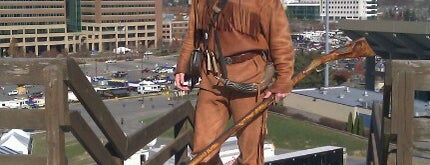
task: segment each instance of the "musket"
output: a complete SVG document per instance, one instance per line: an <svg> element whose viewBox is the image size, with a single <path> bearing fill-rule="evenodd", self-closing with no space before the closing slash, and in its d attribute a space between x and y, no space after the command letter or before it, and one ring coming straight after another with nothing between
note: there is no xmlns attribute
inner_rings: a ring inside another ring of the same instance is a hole
<svg viewBox="0 0 430 165"><path fill-rule="evenodd" d="M311 62L304 70L293 76L292 81L293 86L297 84L301 80L308 75L314 70L318 68L321 65L334 60L349 58L370 57L376 55L375 53L365 39L366 38L360 38L344 46L332 51L326 55L320 56L312 60ZM258 117L275 101L273 97L265 99L255 107L235 124L222 134L215 139L212 143L190 161L189 165L196 165L201 162L206 158L212 157L215 153L215 151L219 150L221 146L228 138L236 133L249 124Z"/></svg>

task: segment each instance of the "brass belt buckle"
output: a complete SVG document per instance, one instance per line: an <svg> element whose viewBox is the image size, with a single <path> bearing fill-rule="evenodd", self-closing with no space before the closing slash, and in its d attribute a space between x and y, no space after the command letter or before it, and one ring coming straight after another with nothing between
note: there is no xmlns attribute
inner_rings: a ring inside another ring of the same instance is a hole
<svg viewBox="0 0 430 165"><path fill-rule="evenodd" d="M231 57L224 57L224 61L226 65L227 63L229 65L233 63L233 61Z"/></svg>

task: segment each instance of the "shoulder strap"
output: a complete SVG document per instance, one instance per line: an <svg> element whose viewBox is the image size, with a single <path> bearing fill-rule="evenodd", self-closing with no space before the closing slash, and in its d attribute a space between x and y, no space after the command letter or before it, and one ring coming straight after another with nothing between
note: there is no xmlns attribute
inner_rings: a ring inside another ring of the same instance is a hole
<svg viewBox="0 0 430 165"><path fill-rule="evenodd" d="M228 77L227 72L226 66L223 53L222 54L222 50L220 42L216 28L213 28L214 31L215 47L219 61L221 69L222 74L221 77L226 79ZM215 4L212 8L214 12L212 23L212 26L214 26L215 21L219 20L218 19L219 14L225 6L228 0L220 0L219 2Z"/></svg>

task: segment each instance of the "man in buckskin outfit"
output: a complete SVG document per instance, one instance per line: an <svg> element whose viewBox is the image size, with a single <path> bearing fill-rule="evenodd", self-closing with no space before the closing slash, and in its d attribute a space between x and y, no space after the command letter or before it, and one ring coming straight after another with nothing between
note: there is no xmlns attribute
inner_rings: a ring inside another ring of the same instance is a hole
<svg viewBox="0 0 430 165"><path fill-rule="evenodd" d="M181 90L191 90L184 83L190 60L192 51L196 48L195 43L200 38L205 38L207 42L199 42L197 47L204 51L201 73L201 79L195 115L195 128L193 154L198 154L223 132L230 117L236 122L251 110L265 98L274 97L275 101L279 101L290 93L292 89L291 77L293 73L294 55L292 42L289 31L288 22L285 12L279 0L227 0L219 6L222 0L193 0L189 17L189 31L177 63L177 67L175 75L175 86ZM266 123L267 111L237 134L240 155L234 163L251 165L262 164L264 160L263 153L264 138L266 134ZM265 72L265 67L268 62L273 62L276 73L274 82L267 88L260 88L254 93L248 93L228 88L220 81L220 77L239 83L259 83L263 79ZM222 164L217 153L214 157L205 159L205 164ZM219 42L214 39L218 34ZM218 17L214 17L214 13L218 13ZM218 45L221 52L216 51ZM195 33L199 31L205 33Z"/></svg>

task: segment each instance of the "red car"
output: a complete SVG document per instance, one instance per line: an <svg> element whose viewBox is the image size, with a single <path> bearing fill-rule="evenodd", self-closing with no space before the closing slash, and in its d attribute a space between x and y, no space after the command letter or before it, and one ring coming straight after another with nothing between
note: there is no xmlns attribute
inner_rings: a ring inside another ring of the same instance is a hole
<svg viewBox="0 0 430 165"><path fill-rule="evenodd" d="M149 70L151 69L145 68L141 70L141 73L147 73L151 71Z"/></svg>

